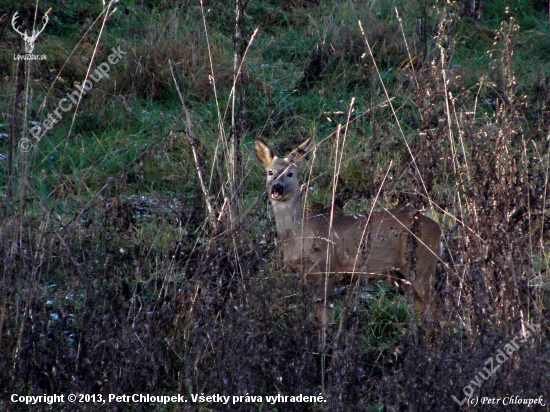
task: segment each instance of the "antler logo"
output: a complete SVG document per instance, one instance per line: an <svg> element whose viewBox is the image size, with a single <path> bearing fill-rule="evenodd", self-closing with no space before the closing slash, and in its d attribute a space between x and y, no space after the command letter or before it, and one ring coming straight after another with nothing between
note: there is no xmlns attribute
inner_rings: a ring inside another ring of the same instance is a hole
<svg viewBox="0 0 550 412"><path fill-rule="evenodd" d="M32 54L33 50L34 50L35 42L37 38L42 32L46 26L49 20L47 12L42 19L42 28L39 30L32 30L31 35L28 35L26 30L22 31L16 27L16 22L19 16L18 10L13 16L12 21L12 26L15 31L20 34L23 39L25 43L25 49L27 54Z"/></svg>

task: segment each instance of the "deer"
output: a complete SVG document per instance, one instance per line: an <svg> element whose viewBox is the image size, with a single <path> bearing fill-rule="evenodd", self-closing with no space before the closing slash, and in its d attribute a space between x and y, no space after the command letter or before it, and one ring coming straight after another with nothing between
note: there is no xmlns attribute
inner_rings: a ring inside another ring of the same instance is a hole
<svg viewBox="0 0 550 412"><path fill-rule="evenodd" d="M43 22L42 28L39 30L32 30L31 35L28 35L26 30L22 31L17 28L16 23L19 16L18 10L12 17L12 26L17 33L21 36L25 43L25 49L27 54L32 54L33 50L34 50L35 42L37 38L42 32L45 28L48 23L49 19L47 12L42 18Z"/></svg>
<svg viewBox="0 0 550 412"><path fill-rule="evenodd" d="M435 271L440 252L442 230L437 222L411 208L391 209L362 215L336 216L332 213L309 215L305 213L302 200L302 188L298 179L299 168L312 144L311 137L296 147L285 157L277 157L269 146L260 138L254 140L255 155L267 171L266 190L274 212L278 242L282 244L284 263L293 272L304 277L310 293L316 323L326 327L334 324L331 301L336 286L345 281L350 282L362 276L370 283L380 280L401 280L401 284L412 285L414 301L426 322L434 319L430 305L434 304L435 287Z"/></svg>

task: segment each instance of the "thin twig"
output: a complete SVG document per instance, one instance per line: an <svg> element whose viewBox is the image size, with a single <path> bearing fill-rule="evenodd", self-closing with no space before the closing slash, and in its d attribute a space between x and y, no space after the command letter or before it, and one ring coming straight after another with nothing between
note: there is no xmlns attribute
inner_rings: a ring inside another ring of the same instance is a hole
<svg viewBox="0 0 550 412"><path fill-rule="evenodd" d="M205 200L209 220L215 232L218 230L218 221L215 216L215 212L211 200L209 191L204 182L201 164L200 163L194 137L192 135L192 124L190 115L185 103L185 101L180 89L174 73L173 62L169 59L169 63L172 77L180 100L187 124L187 131L185 135L191 147L196 169L200 184Z"/></svg>

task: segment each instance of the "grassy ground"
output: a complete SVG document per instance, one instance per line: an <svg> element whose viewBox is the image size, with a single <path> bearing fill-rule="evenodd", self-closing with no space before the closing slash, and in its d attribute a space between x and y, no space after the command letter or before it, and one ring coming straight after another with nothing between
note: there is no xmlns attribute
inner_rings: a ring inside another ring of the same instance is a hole
<svg viewBox="0 0 550 412"><path fill-rule="evenodd" d="M152 407L156 410L323 410L332 411L463 410L459 403L471 389L472 396L537 398L550 393L548 312L550 307L548 177L550 162L550 33L547 1L338 1L250 1L238 4L212 1L125 1L114 4L46 1L39 4L38 19L48 12L49 22L36 41L34 54L46 54L47 60L27 62L14 60L14 54L24 54L24 43L12 27L12 16L19 9L18 25L30 28L35 2L7 0L0 5L0 155L0 270L0 380L2 409L28 410L9 401L11 394L182 394L190 400L187 404ZM304 173L309 204L329 205L336 180L336 203L347 213L405 205L422 209L444 227L445 252L438 267L438 307L448 321L445 326L422 324L407 309L407 298L381 286L352 285L341 289L334 309L340 325L324 342L311 317L311 303L302 282L283 265L264 188L263 172L253 155L252 140L260 136L282 154L312 135L317 146ZM111 56L113 47L125 53L79 102L39 139L29 133L59 107L60 102ZM539 326L490 377L475 385L477 374L511 340L525 335L526 323ZM191 402L191 394L263 396L234 406ZM264 396L322 395L327 402L270 404ZM150 410L151 404L111 404L122 410ZM89 401L74 408L91 411L100 408ZM30 139L30 150L22 150L21 140Z"/></svg>

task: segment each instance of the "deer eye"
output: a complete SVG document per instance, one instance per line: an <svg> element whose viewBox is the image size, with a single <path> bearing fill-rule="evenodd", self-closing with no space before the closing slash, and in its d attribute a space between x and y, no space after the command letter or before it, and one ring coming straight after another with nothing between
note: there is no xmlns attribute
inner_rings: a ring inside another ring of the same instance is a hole
<svg viewBox="0 0 550 412"><path fill-rule="evenodd" d="M273 171L271 170L269 170L268 173L269 176L273 176Z"/></svg>
<svg viewBox="0 0 550 412"><path fill-rule="evenodd" d="M294 175L292 174L294 173L290 172L286 174L288 175L287 176L290 178Z"/></svg>

